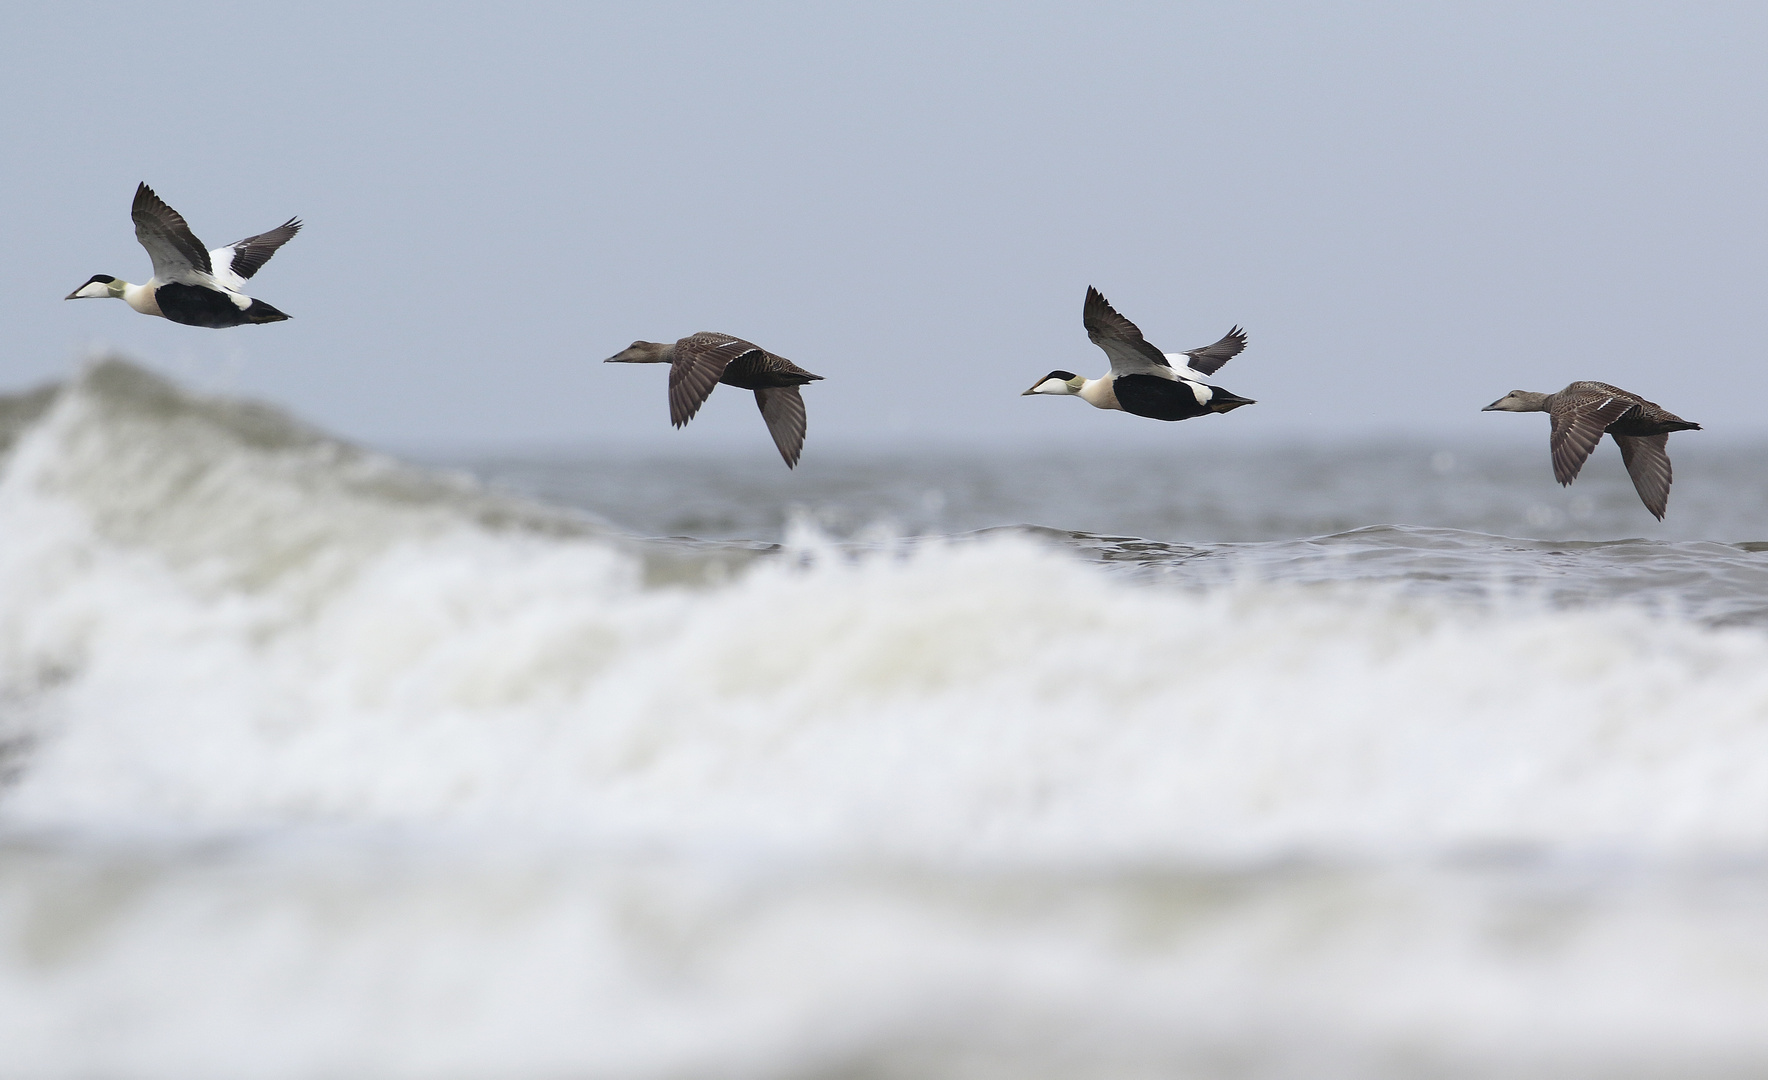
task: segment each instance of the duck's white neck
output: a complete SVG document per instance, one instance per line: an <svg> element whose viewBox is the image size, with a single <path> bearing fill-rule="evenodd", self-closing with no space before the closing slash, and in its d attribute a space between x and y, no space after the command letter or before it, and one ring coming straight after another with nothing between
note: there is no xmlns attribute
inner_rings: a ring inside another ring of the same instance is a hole
<svg viewBox="0 0 1768 1080"><path fill-rule="evenodd" d="M1108 375L1098 379L1087 379L1076 393L1095 408L1121 410L1122 408L1115 395L1112 376Z"/></svg>
<svg viewBox="0 0 1768 1080"><path fill-rule="evenodd" d="M139 285L120 281L116 284L122 285L120 297L136 311L143 314L164 317L157 303L155 295L158 286L157 279L151 279L148 283Z"/></svg>

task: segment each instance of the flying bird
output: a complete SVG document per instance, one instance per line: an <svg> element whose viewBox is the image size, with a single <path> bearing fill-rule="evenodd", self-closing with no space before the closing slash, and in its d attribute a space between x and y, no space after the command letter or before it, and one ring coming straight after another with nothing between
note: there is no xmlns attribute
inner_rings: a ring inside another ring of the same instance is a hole
<svg viewBox="0 0 1768 1080"><path fill-rule="evenodd" d="M175 323L212 328L288 320L287 314L244 293L245 284L303 225L295 217L275 228L210 252L193 234L183 217L160 199L146 183L139 184L131 209L137 239L150 255L154 272L148 283L136 285L108 275L96 275L65 299L114 297L122 299L139 313L163 317Z"/></svg>
<svg viewBox="0 0 1768 1080"><path fill-rule="evenodd" d="M1041 394L1078 396L1096 408L1119 410L1160 420L1175 421L1210 413L1224 413L1253 402L1213 384L1214 373L1245 348L1247 334L1237 326L1214 344L1182 353L1163 353L1145 339L1137 326L1114 310L1096 289L1089 286L1083 308L1083 323L1091 341L1105 352L1111 363L1110 373L1093 380L1059 369L1040 379L1021 396Z"/></svg>
<svg viewBox="0 0 1768 1080"><path fill-rule="evenodd" d="M1571 484L1605 432L1614 438L1638 494L1646 508L1660 521L1664 518L1673 472L1665 449L1669 432L1701 429L1700 425L1673 415L1655 403L1606 383L1577 380L1555 394L1513 390L1481 411L1548 412L1551 418L1550 447L1555 477L1562 486Z"/></svg>
<svg viewBox="0 0 1768 1080"><path fill-rule="evenodd" d="M679 428L690 421L718 383L753 391L767 427L788 468L797 465L806 432L806 413L798 387L824 378L804 370L788 360L740 338L718 332L699 332L671 344L637 341L604 363L670 363L668 392L672 425Z"/></svg>

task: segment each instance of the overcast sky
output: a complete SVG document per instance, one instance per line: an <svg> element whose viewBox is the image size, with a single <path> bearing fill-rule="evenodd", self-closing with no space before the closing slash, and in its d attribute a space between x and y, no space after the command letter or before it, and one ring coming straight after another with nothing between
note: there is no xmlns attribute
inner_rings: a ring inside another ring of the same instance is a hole
<svg viewBox="0 0 1768 1080"><path fill-rule="evenodd" d="M749 395L723 390L685 433L668 428L663 369L601 365L628 342L718 329L749 338L828 378L806 390L813 452L818 440L1073 439L1144 424L1150 437L1180 439L1402 430L1489 431L1476 409L1513 388L1554 389L1577 377L1618 382L1718 431L1767 434L1763 299L1768 262L1768 5L1406 4L905 5L17 5L0 40L0 181L7 255L0 272L0 386L19 387L64 374L93 349L112 348L198 386L261 395L343 435L387 446L497 446L765 438ZM60 299L96 272L141 282L152 272L128 221L129 198L145 179L214 247L301 215L308 225L252 282L291 322L215 331L139 316L119 302ZM1173 426L1018 393L1053 367L1097 375L1107 365L1080 328L1081 297L1092 283L1167 351L1201 346L1240 322L1251 340L1220 381L1260 405Z"/></svg>

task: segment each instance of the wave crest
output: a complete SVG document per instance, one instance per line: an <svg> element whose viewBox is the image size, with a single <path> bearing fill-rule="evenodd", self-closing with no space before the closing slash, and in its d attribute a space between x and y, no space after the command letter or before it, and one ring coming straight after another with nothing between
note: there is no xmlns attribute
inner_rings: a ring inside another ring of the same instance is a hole
<svg viewBox="0 0 1768 1080"><path fill-rule="evenodd" d="M261 406L192 396L125 364L108 361L46 398L17 438L0 484L0 683L18 774L0 810L15 823L173 824L221 831L277 822L498 824L626 841L698 843L711 838L857 852L1141 858L1181 853L1603 842L1709 847L1768 841L1768 645L1756 631L1718 630L1618 607L1562 612L1519 603L1478 612L1376 588L1231 582L1189 591L1124 580L1025 536L995 535L852 558L802 543L793 558L658 553L578 517L489 492L461 477L423 471L334 441ZM671 558L695 573L658 574Z"/></svg>

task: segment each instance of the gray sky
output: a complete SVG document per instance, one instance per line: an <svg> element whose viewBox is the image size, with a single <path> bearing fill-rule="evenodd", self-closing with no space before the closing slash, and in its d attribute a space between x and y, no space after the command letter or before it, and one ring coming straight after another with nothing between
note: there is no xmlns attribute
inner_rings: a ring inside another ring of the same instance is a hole
<svg viewBox="0 0 1768 1080"><path fill-rule="evenodd" d="M294 5L19 5L0 44L0 195L8 208L0 283L0 385L22 386L64 373L91 348L109 346L200 386L260 394L344 435L392 446L538 445L623 439L664 448L766 438L749 395L723 390L685 433L668 428L663 369L600 365L626 343L715 328L748 337L828 378L806 390L813 454L819 441L1123 437L1171 441L1405 429L1465 434L1519 422L1475 411L1505 391L1601 377L1723 432L1767 432L1761 299L1768 274L1768 6L1567 4L1145 5L368 5ZM60 300L94 272L145 281L150 263L133 238L127 203L145 179L214 247L300 214L308 225L254 280L254 293L295 316L287 323L212 332L139 316L118 302ZM1052 367L1096 374L1107 366L1079 325L1090 283L1168 351L1206 344L1238 321L1252 340L1221 381L1259 406L1171 426L1018 393Z"/></svg>

